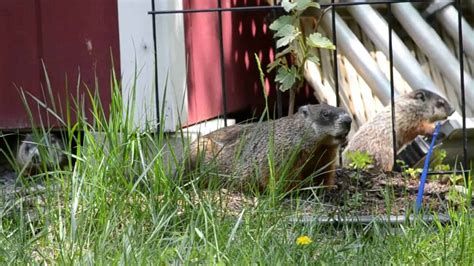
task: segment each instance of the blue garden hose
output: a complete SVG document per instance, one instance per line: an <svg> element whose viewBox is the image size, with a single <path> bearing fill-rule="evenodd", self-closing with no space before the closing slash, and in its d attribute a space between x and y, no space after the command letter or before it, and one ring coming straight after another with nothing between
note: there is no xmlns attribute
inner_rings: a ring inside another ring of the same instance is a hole
<svg viewBox="0 0 474 266"><path fill-rule="evenodd" d="M432 138L431 144L428 152L425 159L424 166L421 177L416 202L415 208L415 212L418 213L420 209L422 202L426 180L427 175L429 166L430 159L437 136L440 129L440 125L439 121L436 125Z"/></svg>

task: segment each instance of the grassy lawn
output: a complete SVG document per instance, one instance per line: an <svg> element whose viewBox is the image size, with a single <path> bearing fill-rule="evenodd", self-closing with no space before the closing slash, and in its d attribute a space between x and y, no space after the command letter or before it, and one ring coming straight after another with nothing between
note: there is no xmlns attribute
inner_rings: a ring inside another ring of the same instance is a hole
<svg viewBox="0 0 474 266"><path fill-rule="evenodd" d="M459 211L451 213L453 221L445 226L440 223L426 224L420 221L398 225L392 225L375 223L368 226L346 225L335 226L319 224L315 222L300 223L289 221L290 213L270 196L259 196L257 205L243 208L239 214L227 211L221 202L212 199L200 190L176 185L158 161L137 181L132 181L124 175L124 160L115 156L104 157L92 162L84 155L72 171L51 174L46 182L47 189L36 202L16 202L13 208L3 213L0 231L0 259L2 263L27 263L31 262L62 263L125 263L129 264L160 263L166 264L192 262L208 264L222 263L226 264L277 263L294 264L325 263L329 264L432 263L458 263L472 265L474 246L474 226L467 211ZM306 245L297 245L296 238L307 235L313 241ZM31 213L39 214L36 218Z"/></svg>
<svg viewBox="0 0 474 266"><path fill-rule="evenodd" d="M419 264L424 263L473 265L474 249L474 227L469 211L470 199L462 203L460 207L450 213L452 220L448 225L436 221L428 224L418 220L398 225L375 223L367 225L327 225L314 222L296 222L290 219L293 213L281 203L293 197L296 202L300 196L292 195L284 198L279 194L257 195L253 203L245 204L236 210L214 195L223 192L218 189L205 190L197 187L191 182L179 182L184 173L182 167L175 169L169 165L176 163L170 150L161 148L166 141L165 135L134 131L129 117L123 115L120 95L114 92L110 118L105 119L100 105L94 105L95 122L91 124L82 119L76 124L65 123L67 143L82 138L81 147L68 155L76 161L62 170L52 170L30 182L24 177L21 191L11 200L1 200L0 247L0 263L91 264L209 264L290 264ZM39 181L45 187L35 192L25 192L29 185L36 188ZM310 241L297 245L297 238L307 236ZM100 131L104 137L101 141L95 138L93 133ZM194 179L205 178L204 174L197 174Z"/></svg>

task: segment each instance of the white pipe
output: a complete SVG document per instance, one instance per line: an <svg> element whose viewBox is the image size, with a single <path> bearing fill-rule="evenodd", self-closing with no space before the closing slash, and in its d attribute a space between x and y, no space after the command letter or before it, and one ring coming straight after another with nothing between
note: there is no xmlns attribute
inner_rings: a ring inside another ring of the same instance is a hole
<svg viewBox="0 0 474 266"><path fill-rule="evenodd" d="M336 14L337 47L348 59L362 77L371 88L384 106L390 104L390 84L388 80L382 72L374 60L364 46L349 28L340 16ZM327 33L332 34L332 15L330 11L323 16L322 25Z"/></svg>
<svg viewBox="0 0 474 266"><path fill-rule="evenodd" d="M437 19L443 26L447 31L452 38L457 42L459 42L458 23L458 12L456 8L450 5L439 10L435 13ZM466 21L463 17L462 19L463 41L463 46L465 53L474 59L474 31ZM446 0L435 0L435 2L441 2Z"/></svg>
<svg viewBox="0 0 474 266"><path fill-rule="evenodd" d="M437 33L424 20L415 8L409 3L397 3L392 5L392 10L394 15L409 35L423 52L437 67L441 72L455 88L459 88L455 93L459 96L460 94L460 66L458 61L444 43ZM466 109L473 111L474 103L471 99L474 99L474 83L471 76L464 70L464 75L466 98Z"/></svg>
<svg viewBox="0 0 474 266"><path fill-rule="evenodd" d="M395 67L413 89L418 89L423 88L445 96L444 94L424 72L416 59L394 31L392 31L392 40L393 62ZM379 49L389 58L389 36L387 23L380 15L380 14L371 7L367 5L348 6L349 11L361 27L364 32L375 45Z"/></svg>

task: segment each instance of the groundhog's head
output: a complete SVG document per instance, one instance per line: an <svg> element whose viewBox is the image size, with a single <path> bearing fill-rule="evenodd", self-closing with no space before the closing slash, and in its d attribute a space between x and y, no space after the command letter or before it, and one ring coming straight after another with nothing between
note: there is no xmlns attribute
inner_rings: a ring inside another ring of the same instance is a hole
<svg viewBox="0 0 474 266"><path fill-rule="evenodd" d="M61 165L65 159L64 151L65 149L62 140L53 134L46 134L40 138L35 138L34 134L28 134L21 142L18 148L17 155L17 161L21 167L36 168L40 168L41 164L43 160L47 160L45 163L49 166Z"/></svg>
<svg viewBox="0 0 474 266"><path fill-rule="evenodd" d="M298 113L303 116L306 122L311 124L311 128L315 131L315 135L323 138L325 143L329 145L338 145L346 142L346 138L350 130L352 120L349 114L343 109L325 104L318 104L316 105L306 105L299 108Z"/></svg>
<svg viewBox="0 0 474 266"><path fill-rule="evenodd" d="M411 110L424 114L422 115L430 121L428 122L433 122L446 119L448 117L455 111L449 103L443 98L437 94L427 90L423 89L419 89L408 93L405 97L409 98L410 103L415 103L411 106L418 106L417 110Z"/></svg>

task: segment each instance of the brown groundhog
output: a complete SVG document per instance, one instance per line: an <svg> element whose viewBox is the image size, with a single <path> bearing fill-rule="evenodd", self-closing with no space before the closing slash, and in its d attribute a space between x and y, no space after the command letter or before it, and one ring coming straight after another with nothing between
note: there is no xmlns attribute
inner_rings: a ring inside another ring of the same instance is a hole
<svg viewBox="0 0 474 266"><path fill-rule="evenodd" d="M301 106L296 114L275 120L264 122L230 126L213 132L198 139L191 144L188 165L193 170L202 163L215 166L219 176L226 176L226 181L230 181L241 190L253 187L263 191L269 183L272 172L276 182L282 181L279 177L284 176L289 180L283 183L283 188L286 192L301 184L301 180L307 182L308 177L315 176L315 171L322 171L317 178L310 178L308 184L318 184L324 181L324 185L331 186L335 185L335 162L339 145L346 142L346 138L350 128L352 120L348 113L342 109L327 105L322 104ZM270 162L274 163L273 167L269 166Z"/></svg>
<svg viewBox="0 0 474 266"><path fill-rule="evenodd" d="M37 138L32 133L26 135L24 139L21 141L16 153L16 161L20 169L25 171L27 174L32 175L39 172L43 163L46 163L47 167L52 169L57 166L62 166L66 161L65 146L62 140L54 134L49 133ZM46 162L43 162L46 158Z"/></svg>
<svg viewBox="0 0 474 266"><path fill-rule="evenodd" d="M443 120L452 114L454 110L447 101L440 96L432 92L423 89L419 89L403 95L395 99L395 116L396 138L397 151L410 142L418 135L431 135L434 130L436 121ZM347 156L347 152L359 151L366 152L373 157L375 169L390 171L393 169L393 147L391 106L389 105L369 121L362 126L350 140L347 147L343 153L343 164L347 166L350 162Z"/></svg>

